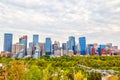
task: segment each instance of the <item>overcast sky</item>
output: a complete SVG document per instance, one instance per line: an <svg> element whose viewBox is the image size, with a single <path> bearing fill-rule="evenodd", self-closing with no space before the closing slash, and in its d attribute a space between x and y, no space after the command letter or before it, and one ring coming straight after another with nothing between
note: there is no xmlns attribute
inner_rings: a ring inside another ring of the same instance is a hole
<svg viewBox="0 0 120 80"><path fill-rule="evenodd" d="M25 34L28 35L29 41L32 41L32 35L35 34L39 34L40 38L40 41L43 42L45 41L45 37L51 37L53 41L56 40L61 42L65 42L68 40L68 36L72 35L76 37L76 41L78 41L78 37L82 36L86 36L87 40L87 43L103 43L101 44L109 43L113 43L113 45L117 45L120 46L120 0L0 0L0 50L3 50L3 41L4 33L13 33L14 37L13 43L18 42L19 35L20 36Z"/></svg>

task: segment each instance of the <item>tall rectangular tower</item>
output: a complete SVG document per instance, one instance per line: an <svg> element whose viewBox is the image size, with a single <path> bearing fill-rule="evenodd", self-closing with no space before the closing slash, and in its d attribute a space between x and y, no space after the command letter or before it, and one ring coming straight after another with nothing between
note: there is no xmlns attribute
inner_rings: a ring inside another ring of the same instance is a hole
<svg viewBox="0 0 120 80"><path fill-rule="evenodd" d="M13 35L10 33L5 33L4 36L4 51L6 51L11 52L12 50L12 41Z"/></svg>
<svg viewBox="0 0 120 80"><path fill-rule="evenodd" d="M80 37L79 40L80 51L81 55L86 55L86 38L84 37Z"/></svg>
<svg viewBox="0 0 120 80"><path fill-rule="evenodd" d="M52 49L52 43L51 38L46 38L46 39L45 43L46 41L45 46L46 55L51 55Z"/></svg>
<svg viewBox="0 0 120 80"><path fill-rule="evenodd" d="M76 54L76 48L75 41L75 37L74 36L70 36L69 38L68 45L68 49L69 51L73 51L74 54Z"/></svg>
<svg viewBox="0 0 120 80"><path fill-rule="evenodd" d="M26 56L27 54L27 35L20 37L19 40L19 44L21 44L25 46L25 50L24 48L25 52L24 50Z"/></svg>
<svg viewBox="0 0 120 80"><path fill-rule="evenodd" d="M33 35L33 43L34 45L38 45L39 39L39 35Z"/></svg>

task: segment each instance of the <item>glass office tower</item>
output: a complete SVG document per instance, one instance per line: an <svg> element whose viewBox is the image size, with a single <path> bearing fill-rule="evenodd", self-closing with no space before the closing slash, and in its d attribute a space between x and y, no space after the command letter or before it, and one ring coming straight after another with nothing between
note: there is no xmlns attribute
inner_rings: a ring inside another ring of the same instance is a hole
<svg viewBox="0 0 120 80"><path fill-rule="evenodd" d="M27 55L27 35L20 37L19 40L19 44L26 46L25 47L24 51L24 53L25 51L24 56Z"/></svg>
<svg viewBox="0 0 120 80"><path fill-rule="evenodd" d="M62 49L65 50L67 49L67 44L66 43L62 43Z"/></svg>
<svg viewBox="0 0 120 80"><path fill-rule="evenodd" d="M94 45L92 44L88 44L88 54L91 55L92 55L92 49Z"/></svg>
<svg viewBox="0 0 120 80"><path fill-rule="evenodd" d="M5 33L4 36L4 51L6 51L11 52L12 50L12 41L13 35L9 33Z"/></svg>
<svg viewBox="0 0 120 80"><path fill-rule="evenodd" d="M45 46L46 55L51 55L52 51L52 43L51 38L46 38L46 39L45 43L46 41Z"/></svg>
<svg viewBox="0 0 120 80"><path fill-rule="evenodd" d="M79 40L80 51L81 55L86 55L86 38L84 37L80 37Z"/></svg>
<svg viewBox="0 0 120 80"><path fill-rule="evenodd" d="M39 40L39 35L33 35L33 44L36 45L38 44Z"/></svg>
<svg viewBox="0 0 120 80"><path fill-rule="evenodd" d="M75 41L75 37L71 36L70 35L68 45L68 49L69 51L73 51L74 54L76 54L76 48Z"/></svg>
<svg viewBox="0 0 120 80"><path fill-rule="evenodd" d="M99 45L98 51L97 49L99 55L102 55L101 52L103 48L105 51L106 45L100 44L102 45Z"/></svg>

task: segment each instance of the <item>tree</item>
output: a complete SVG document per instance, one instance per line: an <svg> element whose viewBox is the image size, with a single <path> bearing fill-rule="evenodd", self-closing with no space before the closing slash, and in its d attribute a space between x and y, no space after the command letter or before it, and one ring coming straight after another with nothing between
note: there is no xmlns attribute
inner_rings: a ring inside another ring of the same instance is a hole
<svg viewBox="0 0 120 80"><path fill-rule="evenodd" d="M34 65L32 65L28 71L27 69L25 76L26 74L25 80L41 80L43 76L43 74L42 70L40 70L38 66Z"/></svg>
<svg viewBox="0 0 120 80"><path fill-rule="evenodd" d="M88 74L88 78L86 79L91 80L102 80L101 74L96 72L92 72Z"/></svg>

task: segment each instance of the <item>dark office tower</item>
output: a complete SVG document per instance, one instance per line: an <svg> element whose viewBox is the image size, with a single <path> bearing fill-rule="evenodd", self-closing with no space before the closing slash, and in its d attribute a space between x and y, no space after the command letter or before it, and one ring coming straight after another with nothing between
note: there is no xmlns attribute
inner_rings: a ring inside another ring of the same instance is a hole
<svg viewBox="0 0 120 80"><path fill-rule="evenodd" d="M68 45L68 49L69 51L73 51L74 54L76 54L76 48L75 41L75 37L71 36L70 35Z"/></svg>
<svg viewBox="0 0 120 80"><path fill-rule="evenodd" d="M66 43L62 43L62 49L65 50L67 49L67 44Z"/></svg>
<svg viewBox="0 0 120 80"><path fill-rule="evenodd" d="M92 44L88 44L87 51L88 49L88 54L91 55L92 55L92 49L94 45Z"/></svg>
<svg viewBox="0 0 120 80"><path fill-rule="evenodd" d="M20 37L19 40L19 44L26 46L25 47L24 51L25 50L24 52L26 52L23 54L27 55L27 35Z"/></svg>
<svg viewBox="0 0 120 80"><path fill-rule="evenodd" d="M33 42L29 42L29 48L32 47L33 47Z"/></svg>
<svg viewBox="0 0 120 80"><path fill-rule="evenodd" d="M38 45L39 39L39 35L33 35L33 43L34 45Z"/></svg>
<svg viewBox="0 0 120 80"><path fill-rule="evenodd" d="M81 55L86 55L86 38L84 37L80 37L79 40L80 51Z"/></svg>
<svg viewBox="0 0 120 80"><path fill-rule="evenodd" d="M106 45L102 45L104 44L100 45L99 46L98 50L97 50L99 55L102 55L105 51Z"/></svg>
<svg viewBox="0 0 120 80"><path fill-rule="evenodd" d="M13 35L9 33L5 33L4 36L4 51L6 51L11 52L12 50L12 41Z"/></svg>
<svg viewBox="0 0 120 80"><path fill-rule="evenodd" d="M51 55L52 49L52 43L51 38L46 38L46 39L45 43L46 41L45 45L45 49L46 55Z"/></svg>

